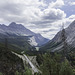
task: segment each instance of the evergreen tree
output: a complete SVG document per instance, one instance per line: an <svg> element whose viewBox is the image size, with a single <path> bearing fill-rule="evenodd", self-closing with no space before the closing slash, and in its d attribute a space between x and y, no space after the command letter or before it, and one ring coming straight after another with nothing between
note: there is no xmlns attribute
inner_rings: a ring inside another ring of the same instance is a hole
<svg viewBox="0 0 75 75"><path fill-rule="evenodd" d="M49 54L44 54L43 57L43 61L41 66L42 70L42 75L73 75L73 71L72 68L67 59L63 59L65 60L63 62L62 59L60 55L58 54L51 55Z"/></svg>
<svg viewBox="0 0 75 75"><path fill-rule="evenodd" d="M26 70L24 74L22 75L32 75L32 71L30 69L26 68Z"/></svg>
<svg viewBox="0 0 75 75"><path fill-rule="evenodd" d="M71 67L68 61L66 60L62 63L61 68L59 74L60 75L73 75L73 72Z"/></svg>
<svg viewBox="0 0 75 75"><path fill-rule="evenodd" d="M57 57L55 56L51 56L50 54L46 54L44 55L43 56L43 62L41 66L42 68L42 75L59 75L60 65L59 61L55 59L57 59Z"/></svg>

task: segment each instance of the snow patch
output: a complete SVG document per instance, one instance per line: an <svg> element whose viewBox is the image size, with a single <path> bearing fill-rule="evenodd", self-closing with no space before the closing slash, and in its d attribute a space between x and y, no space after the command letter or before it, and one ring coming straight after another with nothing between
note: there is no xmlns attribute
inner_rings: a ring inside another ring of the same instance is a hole
<svg viewBox="0 0 75 75"><path fill-rule="evenodd" d="M31 44L29 45L35 46L39 45L38 44L36 41L34 36L30 37L29 43Z"/></svg>

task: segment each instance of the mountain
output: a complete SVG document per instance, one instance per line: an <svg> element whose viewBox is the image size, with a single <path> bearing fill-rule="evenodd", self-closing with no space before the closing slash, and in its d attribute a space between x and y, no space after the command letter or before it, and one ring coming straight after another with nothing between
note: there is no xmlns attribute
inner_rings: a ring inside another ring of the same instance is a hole
<svg viewBox="0 0 75 75"><path fill-rule="evenodd" d="M61 51L63 46L63 44L61 40L63 39L61 37L62 33L61 35L62 31L59 31L51 41L50 41L40 48L41 51L47 51L45 50L49 51L53 51L51 52L57 51ZM73 47L74 49L75 45L75 19L65 30L66 41L69 47Z"/></svg>
<svg viewBox="0 0 75 75"><path fill-rule="evenodd" d="M3 24L1 25L0 26L0 36L1 34L0 38L3 37L8 37L13 36L11 37L15 36L19 37L23 36L28 37L28 39L29 43L33 46L39 46L44 44L49 41L47 40L49 39L47 39L42 36L40 35L42 34L37 34L24 27L22 24L17 24L14 22L11 23L7 26Z"/></svg>

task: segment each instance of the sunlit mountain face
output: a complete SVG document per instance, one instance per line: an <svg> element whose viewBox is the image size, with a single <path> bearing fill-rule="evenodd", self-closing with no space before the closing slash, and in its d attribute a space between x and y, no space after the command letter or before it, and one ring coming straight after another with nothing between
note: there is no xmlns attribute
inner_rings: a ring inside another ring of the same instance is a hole
<svg viewBox="0 0 75 75"><path fill-rule="evenodd" d="M8 25L12 22L15 22L19 24L22 24L27 28L36 33L40 33L43 36L49 39L52 39L55 35L61 28L61 27L63 24L64 22L64 26L67 27L75 18L75 1L73 0L20 0L22 1L18 0L17 1L13 0L8 0L4 1L6 0L1 0L0 3L0 24L4 24Z"/></svg>

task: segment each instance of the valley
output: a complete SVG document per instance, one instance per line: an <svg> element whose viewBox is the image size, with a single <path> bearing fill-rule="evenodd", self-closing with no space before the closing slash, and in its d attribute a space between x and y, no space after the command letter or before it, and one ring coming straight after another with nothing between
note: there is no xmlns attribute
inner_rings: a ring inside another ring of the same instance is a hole
<svg viewBox="0 0 75 75"><path fill-rule="evenodd" d="M31 31L20 24L15 24L17 23L13 22L9 25L10 26L0 25L0 71L1 75L75 75L75 34L74 36L75 30L75 21L74 21L65 29L63 28L62 30L57 33L53 39L49 41L49 39L44 38L41 34L37 34Z"/></svg>

